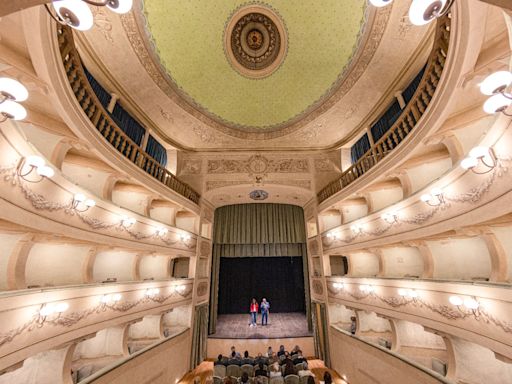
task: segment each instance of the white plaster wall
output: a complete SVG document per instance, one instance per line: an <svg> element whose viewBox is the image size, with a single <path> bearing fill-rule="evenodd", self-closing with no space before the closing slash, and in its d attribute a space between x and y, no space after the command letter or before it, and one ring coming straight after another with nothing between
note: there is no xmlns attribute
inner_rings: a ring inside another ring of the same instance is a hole
<svg viewBox="0 0 512 384"><path fill-rule="evenodd" d="M118 281L129 281L133 280L133 271L136 254L125 251L104 251L98 253L96 256L93 268L93 279L98 282L106 280L108 278L112 278L116 277Z"/></svg>
<svg viewBox="0 0 512 384"><path fill-rule="evenodd" d="M124 327L111 327L97 332L96 336L81 342L77 345L73 356L73 360L84 358L93 358L107 356L123 355L123 343Z"/></svg>
<svg viewBox="0 0 512 384"><path fill-rule="evenodd" d="M111 174L110 173L70 163L64 162L62 166L62 172L65 177L74 183L91 192L92 195L88 197L95 199L94 196L99 197L104 197L104 188Z"/></svg>
<svg viewBox="0 0 512 384"><path fill-rule="evenodd" d="M319 217L320 220L322 224L322 230L325 231L330 229L341 225L342 223L342 219L341 214L326 214L328 215L323 215Z"/></svg>
<svg viewBox="0 0 512 384"><path fill-rule="evenodd" d="M492 230L500 243L506 254L507 258L507 262L508 272L507 270L508 281L512 281L512 227L494 227Z"/></svg>
<svg viewBox="0 0 512 384"><path fill-rule="evenodd" d="M472 238L463 238L449 239L441 241L428 241L427 244L431 251L434 262L434 278L451 279L460 279L489 278L491 271L491 265L489 252L484 240L478 237Z"/></svg>
<svg viewBox="0 0 512 384"><path fill-rule="evenodd" d="M413 193L423 188L431 182L436 179L447 171L452 167L451 158L445 158L439 160L421 164L421 165L408 169L407 172L410 180L412 193Z"/></svg>
<svg viewBox="0 0 512 384"><path fill-rule="evenodd" d="M46 351L38 354L25 360L22 367L18 369L0 376L0 384L58 384L63 383L63 374L64 362L68 347L63 349Z"/></svg>
<svg viewBox="0 0 512 384"><path fill-rule="evenodd" d="M456 363L456 373L457 379L469 384L499 384L512 383L512 364L507 364L496 359L493 352L486 348L459 338L451 337L455 355Z"/></svg>
<svg viewBox="0 0 512 384"><path fill-rule="evenodd" d="M145 209L148 203L148 195L143 193L133 192L135 191L114 190L112 193L112 202L124 208L128 209L141 215L145 215Z"/></svg>
<svg viewBox="0 0 512 384"><path fill-rule="evenodd" d="M349 268L352 277L368 277L377 275L379 271L379 263L378 256L374 254L367 252L361 252L357 253L349 254L348 264L349 262Z"/></svg>
<svg viewBox="0 0 512 384"><path fill-rule="evenodd" d="M183 217L177 216L176 219L176 227L192 233L195 233L195 217Z"/></svg>
<svg viewBox="0 0 512 384"><path fill-rule="evenodd" d="M403 199L403 192L401 187L397 187L395 188L391 188L374 191L370 193L372 204L373 211L377 211L381 209L391 205Z"/></svg>
<svg viewBox="0 0 512 384"><path fill-rule="evenodd" d="M384 275L387 277L421 276L423 271L424 266L423 259L418 249L414 247L395 247L391 248L383 248L382 253L385 268Z"/></svg>
<svg viewBox="0 0 512 384"><path fill-rule="evenodd" d="M25 272L25 277L27 285L53 286L63 285L78 284L82 283L82 267L87 257L90 247L65 244L35 243L31 249L28 256Z"/></svg>
<svg viewBox="0 0 512 384"><path fill-rule="evenodd" d="M10 256L19 240L23 237L23 234L0 234L0 245L1 243L0 252L0 290L7 290L7 269L9 261Z"/></svg>
<svg viewBox="0 0 512 384"><path fill-rule="evenodd" d="M348 308L343 305L337 304L329 304L329 319L331 324L340 323L351 323L351 317L356 315L354 311Z"/></svg>
<svg viewBox="0 0 512 384"><path fill-rule="evenodd" d="M48 159L50 158L54 150L56 145L62 140L62 136L53 134L34 125L29 123L25 123L21 122L23 128L23 132L26 136L28 141L33 144L42 155Z"/></svg>
<svg viewBox="0 0 512 384"><path fill-rule="evenodd" d="M173 308L171 312L166 313L163 317L163 324L166 326L185 326L189 327L191 322L192 306L181 306L179 307Z"/></svg>
<svg viewBox="0 0 512 384"><path fill-rule="evenodd" d="M173 221L175 208L167 207L155 207L151 209L150 210L150 217L153 219L166 224L170 225L174 225Z"/></svg>
<svg viewBox="0 0 512 384"><path fill-rule="evenodd" d="M378 315L374 312L357 311L358 316L358 320L359 330L362 332L370 331L377 332L386 332L391 331L391 327L388 320L377 316Z"/></svg>
<svg viewBox="0 0 512 384"><path fill-rule="evenodd" d="M342 208L343 218L343 222L346 223L350 222L359 218L366 216L368 213L368 206L365 204L357 204L359 205L345 206Z"/></svg>
<svg viewBox="0 0 512 384"><path fill-rule="evenodd" d="M140 275L141 279L153 278L156 280L162 280L170 278L169 271L169 265L170 259L168 256L156 255L149 255L142 258L139 267Z"/></svg>
<svg viewBox="0 0 512 384"><path fill-rule="evenodd" d="M453 131L456 137L462 146L465 154L469 153L469 152L473 147L478 145L487 131L495 121L496 117L495 115L491 115L486 117L482 118L475 122L471 124L464 126L464 129L460 129Z"/></svg>
<svg viewBox="0 0 512 384"><path fill-rule="evenodd" d="M161 324L162 316L160 315L148 315L143 318L143 320L134 324L130 325L129 330L129 338L132 339L161 338L162 334Z"/></svg>
<svg viewBox="0 0 512 384"><path fill-rule="evenodd" d="M426 332L422 326L418 324L402 320L395 320L395 326L399 342L401 346L416 347L445 350L446 348L443 338L435 334L428 332Z"/></svg>

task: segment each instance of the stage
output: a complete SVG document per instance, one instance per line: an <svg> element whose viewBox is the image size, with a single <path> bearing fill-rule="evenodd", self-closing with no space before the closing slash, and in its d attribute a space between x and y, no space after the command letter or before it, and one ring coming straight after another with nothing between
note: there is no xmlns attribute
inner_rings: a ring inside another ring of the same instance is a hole
<svg viewBox="0 0 512 384"><path fill-rule="evenodd" d="M250 314L239 314L219 315L217 320L216 333L209 336L209 338L230 339L267 339L286 338L311 337L313 333L308 330L306 316L302 313L270 313L268 325L264 326L261 325L261 314L258 315L258 323L256 327L250 327Z"/></svg>

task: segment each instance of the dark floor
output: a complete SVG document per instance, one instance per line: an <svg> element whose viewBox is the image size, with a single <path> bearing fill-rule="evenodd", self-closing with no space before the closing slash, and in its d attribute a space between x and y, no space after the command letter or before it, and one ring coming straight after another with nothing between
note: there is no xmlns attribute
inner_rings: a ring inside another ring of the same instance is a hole
<svg viewBox="0 0 512 384"><path fill-rule="evenodd" d="M259 324L255 327L250 327L250 314L241 314L219 315L215 334L208 336L212 338L230 338L253 339L285 338L292 337L301 337L312 336L312 332L308 331L306 316L302 313L270 313L268 325L264 326L261 325L261 315L258 315L257 323Z"/></svg>

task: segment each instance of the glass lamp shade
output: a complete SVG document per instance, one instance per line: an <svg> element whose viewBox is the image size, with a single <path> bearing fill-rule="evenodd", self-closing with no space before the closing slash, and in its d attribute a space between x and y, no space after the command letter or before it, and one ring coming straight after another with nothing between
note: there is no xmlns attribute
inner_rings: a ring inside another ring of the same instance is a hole
<svg viewBox="0 0 512 384"><path fill-rule="evenodd" d="M84 194L80 193L78 193L74 195L74 200L77 202L84 202L86 198Z"/></svg>
<svg viewBox="0 0 512 384"><path fill-rule="evenodd" d="M494 114L494 113L503 111L509 107L512 103L512 99L510 99L501 94L497 94L495 95L490 97L484 104L483 108L486 113L490 114Z"/></svg>
<svg viewBox="0 0 512 384"><path fill-rule="evenodd" d="M88 200L85 200L84 204L88 207L90 208L95 206L96 204L96 202L95 201L91 199L86 199Z"/></svg>
<svg viewBox="0 0 512 384"><path fill-rule="evenodd" d="M373 6L378 7L383 7L388 5L392 3L392 0L370 0L370 2Z"/></svg>
<svg viewBox="0 0 512 384"><path fill-rule="evenodd" d="M84 31L92 28L94 22L92 12L86 3L81 0L54 0L52 4L57 15L70 26L78 30Z"/></svg>
<svg viewBox="0 0 512 384"><path fill-rule="evenodd" d="M488 95L490 96L508 87L512 82L512 73L508 71L498 71L488 76L484 80L480 85L480 90L484 95Z"/></svg>
<svg viewBox="0 0 512 384"><path fill-rule="evenodd" d="M412 24L419 26L427 24L436 18L446 5L446 0L413 0L409 10L409 18Z"/></svg>
<svg viewBox="0 0 512 384"><path fill-rule="evenodd" d="M112 0L108 1L107 6L110 10L119 14L123 14L129 12L131 9L133 4L133 0Z"/></svg>
<svg viewBox="0 0 512 384"><path fill-rule="evenodd" d="M55 173L53 169L51 167L44 165L46 166L44 166L37 168L37 171L38 175L49 178L53 177Z"/></svg>
<svg viewBox="0 0 512 384"><path fill-rule="evenodd" d="M37 168L41 167L45 165L45 161L42 157L34 155L32 155L27 157L25 163L30 166Z"/></svg>
<svg viewBox="0 0 512 384"><path fill-rule="evenodd" d="M398 290L398 294L401 296L407 296L407 290L402 288L401 288L399 289Z"/></svg>
<svg viewBox="0 0 512 384"><path fill-rule="evenodd" d="M0 92L10 95L14 100L19 102L24 101L28 98L28 92L25 86L16 80L10 78L2 77L0 80Z"/></svg>
<svg viewBox="0 0 512 384"><path fill-rule="evenodd" d="M426 203L430 201L432 198L433 197L429 194L425 194L421 195L421 200Z"/></svg>
<svg viewBox="0 0 512 384"><path fill-rule="evenodd" d="M457 306L458 306L462 305L463 301L459 296L450 296L449 301L452 305Z"/></svg>
<svg viewBox="0 0 512 384"><path fill-rule="evenodd" d="M60 313L64 312L69 309L69 304L64 302L62 302L55 305L55 312Z"/></svg>
<svg viewBox="0 0 512 384"><path fill-rule="evenodd" d="M466 298L464 301L464 306L469 309L477 309L479 306L479 304L475 299L471 298Z"/></svg>
<svg viewBox="0 0 512 384"><path fill-rule="evenodd" d="M6 116L15 120L21 120L25 118L26 118L27 114L26 109L21 105L14 101L10 100L5 100L4 102L0 104L0 113L1 113L5 116Z"/></svg>
<svg viewBox="0 0 512 384"><path fill-rule="evenodd" d="M478 159L474 157L467 157L461 161L461 167L466 170L471 169L477 166L478 164Z"/></svg>

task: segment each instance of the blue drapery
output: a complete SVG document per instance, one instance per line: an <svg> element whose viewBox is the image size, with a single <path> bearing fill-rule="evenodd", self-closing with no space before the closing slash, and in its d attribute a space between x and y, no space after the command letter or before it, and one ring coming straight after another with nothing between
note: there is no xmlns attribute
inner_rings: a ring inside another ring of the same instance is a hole
<svg viewBox="0 0 512 384"><path fill-rule="evenodd" d="M422 69L418 74L408 86L402 93L402 95L407 105L409 102L412 98L420 83L424 73L426 66L422 68Z"/></svg>
<svg viewBox="0 0 512 384"><path fill-rule="evenodd" d="M373 124L370 129L373 138L376 143L383 135L384 135L400 116L402 112L402 110L397 100L395 100L378 121Z"/></svg>
<svg viewBox="0 0 512 384"><path fill-rule="evenodd" d="M111 115L112 117L118 125L126 134L129 137L136 143L140 146L142 142L146 129L136 120L117 102Z"/></svg>
<svg viewBox="0 0 512 384"><path fill-rule="evenodd" d="M111 98L111 97L110 93L106 91L103 87L92 75L87 69L83 66L86 76L91 86L91 87L101 103L106 109L109 103Z"/></svg>
<svg viewBox="0 0 512 384"><path fill-rule="evenodd" d="M150 135L148 139L148 141L146 149L146 153L152 157L160 164L165 167L167 164L167 152L165 148L152 136Z"/></svg>
<svg viewBox="0 0 512 384"><path fill-rule="evenodd" d="M370 151L370 144L369 139L367 134L365 133L351 148L351 159L353 164L357 162L369 149Z"/></svg>

